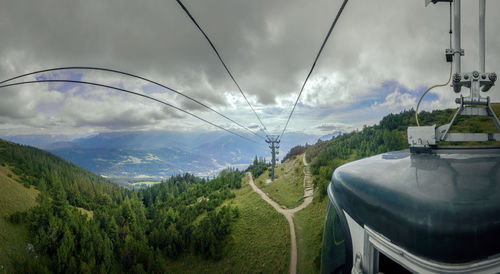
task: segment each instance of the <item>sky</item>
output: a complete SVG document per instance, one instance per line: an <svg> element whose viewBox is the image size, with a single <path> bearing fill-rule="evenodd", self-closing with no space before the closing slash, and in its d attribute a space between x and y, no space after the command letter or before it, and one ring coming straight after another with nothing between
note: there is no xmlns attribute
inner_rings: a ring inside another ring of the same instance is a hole
<svg viewBox="0 0 500 274"><path fill-rule="evenodd" d="M142 1L122 0L0 0L0 80L36 70L66 66L92 66L116 69L150 78L195 98L245 126L258 131L260 124L222 66L207 42L175 1L146 0ZM287 130L322 135L340 130L345 132L376 123L385 115L415 107L420 94L430 85L447 82L450 64L445 62L444 50L449 47L449 7L446 2L425 7L424 0L350 0L334 30L302 95ZM280 134L316 54L342 2L338 0L269 0L183 0L186 6L212 40L266 127L269 134ZM12 87L0 89L0 136L26 134L91 134L110 131L161 130L192 131L208 131L217 129L178 111L150 100L102 88L82 85L46 83ZM183 108L224 127L235 130L239 127L176 94L142 81L105 72L75 71L47 73L22 79L67 79L98 82L146 94ZM462 48L466 49L462 62L462 71L477 70L477 31L478 14L477 1L463 0L462 5ZM500 1L487 1L486 22L486 70L500 73L500 18L493 12L500 10ZM448 87L433 90L424 99L420 109L427 110L455 107L454 99L458 96ZM499 101L498 88L493 87L488 94L495 101Z"/></svg>

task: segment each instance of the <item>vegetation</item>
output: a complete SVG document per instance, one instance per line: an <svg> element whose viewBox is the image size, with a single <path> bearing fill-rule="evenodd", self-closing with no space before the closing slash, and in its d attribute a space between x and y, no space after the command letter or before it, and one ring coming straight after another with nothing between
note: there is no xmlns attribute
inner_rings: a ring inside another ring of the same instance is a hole
<svg viewBox="0 0 500 274"><path fill-rule="evenodd" d="M238 171L229 169L224 171L215 179L207 181L188 174L172 177L164 183L139 191L147 211L147 216L151 221L149 242L153 247L164 251L168 257L176 257L191 247L192 251L196 252L210 258L220 259L227 235L231 232L231 224L239 214L238 209L224 206L215 211L216 208L229 198L234 198L235 194L229 190L241 188L241 181L243 174ZM194 226L194 221L204 213L208 214Z"/></svg>
<svg viewBox="0 0 500 274"><path fill-rule="evenodd" d="M298 255L297 266L297 273L319 273L320 269L322 240L327 204L327 198L321 197L319 191L314 194L313 202L308 207L294 214L294 220L296 231Z"/></svg>
<svg viewBox="0 0 500 274"><path fill-rule="evenodd" d="M248 167L246 171L251 173L254 179L258 177L268 169L271 165L270 163L266 163L265 159L263 158L257 158L257 156L255 156L255 157L252 164Z"/></svg>
<svg viewBox="0 0 500 274"><path fill-rule="evenodd" d="M14 224L8 221L7 217L17 211L25 211L36 205L36 198L39 192L32 187L28 189L16 181L17 176L13 174L9 166L5 165L0 165L0 274L5 272L9 273L14 272L12 264L10 263L12 258L26 255L26 249L28 234L27 226L20 224Z"/></svg>
<svg viewBox="0 0 500 274"><path fill-rule="evenodd" d="M220 259L235 220L239 215L238 209L229 205L221 206L224 201L235 196L230 190L240 188L243 174L235 170L225 170L215 180L207 181L188 174L176 176L160 184L138 192L126 190L110 183L102 178L41 150L0 141L0 165L12 167L15 176L26 186L34 185L40 192L37 205L28 211L12 213L8 219L14 224L25 224L29 229L29 240L33 245L28 248L29 252L14 259L15 271L21 272L163 272L167 261L183 254L197 254L205 258ZM80 213L92 211L92 218Z"/></svg>
<svg viewBox="0 0 500 274"><path fill-rule="evenodd" d="M292 160L280 165L275 168L275 179L273 182L267 181L270 176L270 171L266 170L262 175L254 180L261 190L268 194L268 196L279 204L287 207L288 208L293 208L299 205L303 202L304 190L304 175L303 171L304 167L302 161L302 155L298 155Z"/></svg>
<svg viewBox="0 0 500 274"><path fill-rule="evenodd" d="M117 186L102 178L48 153L30 147L17 145L0 140L0 266L11 272L185 272L283 273L288 271L290 242L287 221L252 190L246 181L244 173L229 168L212 180L198 178L189 174L179 175L145 189L134 191ZM335 168L344 163L379 153L406 148L406 127L415 124L413 111L406 111L399 114L389 114L379 124L365 127L361 130L341 135L328 141L318 141L315 145L293 148L286 157L285 163L276 168L277 181L266 185L270 164L256 157L248 170L256 178L256 182L269 196L280 204L292 208L301 203L303 195L303 168L301 154L305 151L310 164L316 190L313 202L309 207L295 214L298 248L298 273L313 273L318 271L324 218L326 207L326 187ZM452 131L494 131L493 126L480 116L470 119L460 118ZM452 109L420 113L421 124L446 124L453 114Z"/></svg>
<svg viewBox="0 0 500 274"><path fill-rule="evenodd" d="M253 191L245 178L241 188L234 191L236 197L226 201L223 205L228 205L239 208L239 217L235 220L232 233L228 238L228 243L225 248L223 257L219 260L211 260L192 254L182 255L173 261L169 261L164 272L169 273L288 273L290 245L290 236L286 219L267 203L257 194Z"/></svg>
<svg viewBox="0 0 500 274"><path fill-rule="evenodd" d="M282 163L286 162L286 161L294 159L297 156L302 154L306 151L306 147L302 146L295 146L297 147L293 147L285 156L282 160Z"/></svg>

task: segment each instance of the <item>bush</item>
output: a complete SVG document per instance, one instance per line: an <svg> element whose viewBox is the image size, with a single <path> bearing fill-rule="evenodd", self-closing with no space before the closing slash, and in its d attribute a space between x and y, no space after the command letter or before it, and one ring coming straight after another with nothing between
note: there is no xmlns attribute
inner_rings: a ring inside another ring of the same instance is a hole
<svg viewBox="0 0 500 274"><path fill-rule="evenodd" d="M282 160L282 164L283 163L289 159L293 159L294 157L303 153L306 151L306 146L300 146L300 145L291 149Z"/></svg>
<svg viewBox="0 0 500 274"><path fill-rule="evenodd" d="M9 221L14 224L18 224L24 222L25 218L26 220L27 213L25 212L16 212L12 214L8 217L8 219Z"/></svg>
<svg viewBox="0 0 500 274"><path fill-rule="evenodd" d="M267 170L271 165L270 163L266 163L265 161L266 160L262 158L258 159L256 156L255 158L252 165L249 166L246 171L251 172L252 176L255 178L259 177L259 176Z"/></svg>

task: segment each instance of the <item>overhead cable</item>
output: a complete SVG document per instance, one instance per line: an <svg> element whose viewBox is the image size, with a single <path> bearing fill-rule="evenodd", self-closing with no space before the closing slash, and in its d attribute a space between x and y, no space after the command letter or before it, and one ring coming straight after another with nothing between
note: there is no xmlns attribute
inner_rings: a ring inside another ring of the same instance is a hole
<svg viewBox="0 0 500 274"><path fill-rule="evenodd" d="M262 127L264 132L268 135L266 129L267 131L267 129L253 107L252 106L242 90L240 86L235 79L225 63L222 58L218 51L210 39L191 14L188 10L180 0L176 0L177 2L181 7L196 26L204 36L216 54L218 58L229 75L230 77L237 87L239 91L242 95L259 121Z"/></svg>
<svg viewBox="0 0 500 274"><path fill-rule="evenodd" d="M112 89L131 94L146 98L157 102L173 108L180 111L184 113L192 116L202 121L225 131L242 138L248 141L259 144L253 140L246 137L223 127L213 123L199 116L181 108L168 103L150 96L139 93L125 89L117 87L92 82L73 80L48 79L50 80L38 80L18 82L7 84L0 85L0 89L1 88L27 84L44 83L72 83L83 84L101 87Z"/></svg>
<svg viewBox="0 0 500 274"><path fill-rule="evenodd" d="M337 22L344 8L348 1L349 0L344 0L329 30L317 54L308 74L302 86L301 87L299 94L291 111L279 139L281 139L283 135L287 128L289 122L295 109L298 102L307 82L314 69L317 62L331 33L332 33L333 29Z"/></svg>
<svg viewBox="0 0 500 274"><path fill-rule="evenodd" d="M253 134L263 139L266 138L258 134L251 130L247 127L237 122L207 105L195 99L176 90L165 85L147 78L130 73L125 72L113 69L103 68L99 67L79 66L73 66L71 67L60 67L41 70L23 74L0 82L2 84L9 82L13 80L28 76L52 71L67 70L93 70L110 72L124 75L143 80L171 91L206 108L228 120L234 123L240 127Z"/></svg>

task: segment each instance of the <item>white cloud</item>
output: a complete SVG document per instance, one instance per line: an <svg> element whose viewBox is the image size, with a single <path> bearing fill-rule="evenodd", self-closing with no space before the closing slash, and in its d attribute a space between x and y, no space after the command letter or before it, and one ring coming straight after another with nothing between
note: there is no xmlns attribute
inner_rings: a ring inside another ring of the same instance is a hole
<svg viewBox="0 0 500 274"><path fill-rule="evenodd" d="M372 106L373 110L379 108L386 109L392 111L397 111L416 107L415 103L417 99L416 96L412 95L408 93L401 93L397 87L393 92L387 95L384 102L380 103L375 102Z"/></svg>

